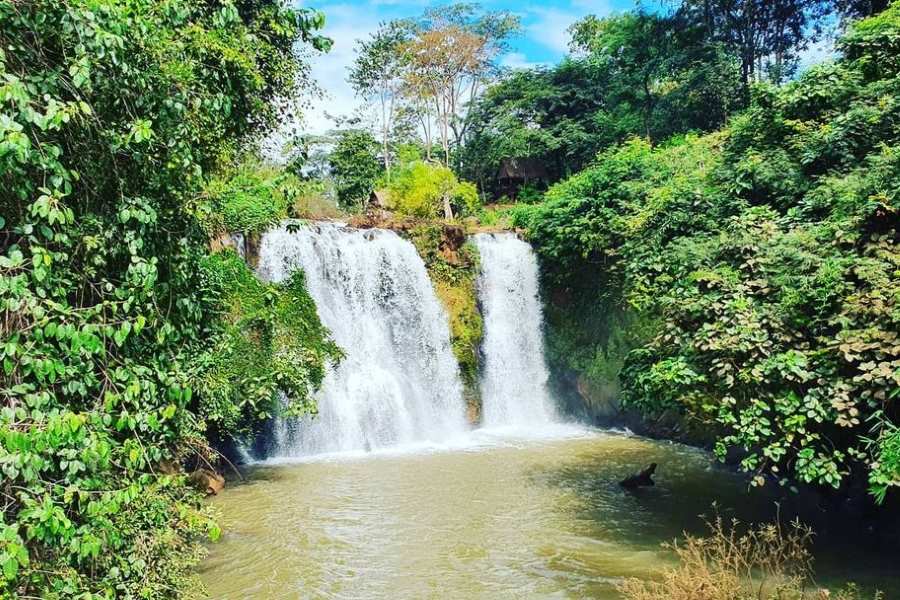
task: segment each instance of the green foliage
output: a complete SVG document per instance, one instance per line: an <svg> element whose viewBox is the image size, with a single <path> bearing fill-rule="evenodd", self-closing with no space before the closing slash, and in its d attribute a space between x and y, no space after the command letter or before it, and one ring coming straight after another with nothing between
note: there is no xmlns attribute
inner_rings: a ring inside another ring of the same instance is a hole
<svg viewBox="0 0 900 600"><path fill-rule="evenodd" d="M900 482L896 458L897 397L900 386L900 261L897 224L900 101L897 63L890 60L900 34L900 3L878 16L855 25L841 43L846 58L816 68L785 87L757 87L750 107L721 134L676 139L657 149L637 140L602 154L594 166L549 190L545 204L517 211L517 224L526 225L542 259L550 286L606 313L635 311L641 321L655 324L638 347L630 352L620 377L625 402L654 415L673 408L718 430L720 457L733 447L743 451L743 466L762 484L768 476L786 485L796 481L837 488L850 482L852 473L867 473L878 498ZM601 347L616 328L599 324Z"/></svg>
<svg viewBox="0 0 900 600"><path fill-rule="evenodd" d="M323 22L318 12L292 10L275 0L197 2L188 0L0 1L0 307L0 497L0 596L57 599L183 597L189 593L188 571L198 553L197 538L218 531L183 478L163 468L205 448L190 376L192 358L205 349L216 322L203 299L199 267L208 242L188 203L202 194L203 182L244 140L278 121L273 102L302 85L305 69L293 51L297 37L324 49L328 42L313 33Z"/></svg>
<svg viewBox="0 0 900 600"><path fill-rule="evenodd" d="M285 284L267 284L260 281L241 258L231 250L207 257L203 262L203 290L210 312L221 310L221 329L213 338L209 349L192 362L195 371L191 386L204 391L198 407L198 416L217 431L233 435L249 433L252 425L283 414L298 415L316 411L311 394L322 382L327 364L338 361L342 354L329 338L317 315L315 303L305 290L303 271L296 271ZM282 393L288 402L282 404Z"/></svg>
<svg viewBox="0 0 900 600"><path fill-rule="evenodd" d="M702 29L678 19L638 13L629 13L603 19L588 17L572 26L573 46L577 53L551 69L517 70L487 90L472 110L472 134L461 154L462 174L496 195L499 191L496 178L504 158L529 158L539 160L545 169L550 184L586 167L603 150L638 134L656 142L687 131L710 131L724 124L729 115L747 104L741 89L737 60L717 44L707 42Z"/></svg>
<svg viewBox="0 0 900 600"><path fill-rule="evenodd" d="M382 166L378 156L379 144L368 131L352 129L338 132L335 146L329 157L329 164L335 183L338 202L343 207L349 209L362 208L369 198L382 171Z"/></svg>
<svg viewBox="0 0 900 600"><path fill-rule="evenodd" d="M288 210L299 196L304 183L295 174L272 167L267 167L254 162L246 162L232 169L222 169L205 187L204 197L197 204L196 210L208 235L212 237L226 233L260 234L270 227L288 216Z"/></svg>
<svg viewBox="0 0 900 600"><path fill-rule="evenodd" d="M900 428L892 424L885 426L878 440L873 442L875 450L875 458L869 478L873 493L879 502L883 502L890 488L900 485L900 434Z"/></svg>
<svg viewBox="0 0 900 600"><path fill-rule="evenodd" d="M476 214L481 205L477 189L473 183L458 180L452 170L440 165L420 160L416 160L401 166L392 176L390 181L386 183L391 208L401 214L427 218L435 217L443 213L445 204L449 204L455 216Z"/></svg>

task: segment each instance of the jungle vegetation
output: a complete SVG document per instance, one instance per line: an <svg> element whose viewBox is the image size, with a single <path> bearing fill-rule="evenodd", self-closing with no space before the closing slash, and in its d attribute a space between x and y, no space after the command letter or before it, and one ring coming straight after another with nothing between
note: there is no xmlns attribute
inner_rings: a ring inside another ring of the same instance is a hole
<svg viewBox="0 0 900 600"><path fill-rule="evenodd" d="M765 81L752 84L746 107L729 118L726 126L711 132L676 135L661 141L642 135L605 148L585 169L550 188L541 204L519 208L515 215L540 254L551 298L556 297L550 346L556 361L590 380L615 379L625 405L653 417L673 410L715 434L715 449L721 458L735 449L757 485L770 481L793 487L800 483L848 491L867 486L879 502L900 483L900 411L900 261L898 208L900 139L900 3L893 3L879 14L850 24L838 42L836 59L814 67L789 82Z"/></svg>
<svg viewBox="0 0 900 600"><path fill-rule="evenodd" d="M196 589L191 573L204 539L218 537L218 527L184 476L183 468L213 460L206 435L247 429L279 408L278 390L294 396L294 409L308 408L308 393L320 381L325 362L337 358L298 276L283 286L261 285L235 254L210 255L210 237L225 229L254 233L285 214L289 196L284 178L244 166L256 140L294 109L287 99L308 86L308 67L293 50L297 42L325 51L331 42L319 35L324 16L308 9L292 9L278 0L112 0L30 1L2 0L0 4L0 358L0 598L188 598Z"/></svg>
<svg viewBox="0 0 900 600"><path fill-rule="evenodd" d="M379 111L336 132L324 152L302 150L280 169L259 161L259 140L299 110L291 100L311 88L308 65L294 45L327 51L322 14L274 0L0 0L0 508L0 598L174 598L198 592L191 573L204 539L218 537L218 527L184 472L216 460L209 441L249 433L275 414L315 411L310 395L340 353L319 321L300 273L282 285L261 283L227 242L227 233L253 238L283 218L316 213L333 199L346 210L362 211L373 189L387 190L393 210L423 220L407 234L417 246L453 319L453 345L468 383L476 378L481 324L473 294L477 257L465 244L446 252L437 218L497 220L480 205L501 198L496 174L504 158L532 158L546 165L546 180L524 192L509 218L529 236L542 260L552 363L601 388L611 383L626 406L650 417L673 412L713 433L720 457L736 450L756 483L805 484L849 491L865 487L881 502L900 484L900 261L897 202L900 191L900 2L848 0L684 0L663 14L634 11L603 19L589 17L572 27L572 54L557 66L504 72L498 60L520 25L514 15L461 4L384 26L360 44L350 83ZM834 59L805 70L800 57L833 26L842 31ZM635 588L636 597L660 597L654 590Z"/></svg>

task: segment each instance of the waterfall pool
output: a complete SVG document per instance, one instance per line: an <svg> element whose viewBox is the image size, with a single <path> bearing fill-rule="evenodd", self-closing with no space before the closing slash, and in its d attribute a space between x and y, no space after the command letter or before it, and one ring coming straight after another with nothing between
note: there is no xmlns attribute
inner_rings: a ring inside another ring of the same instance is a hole
<svg viewBox="0 0 900 600"><path fill-rule="evenodd" d="M231 484L213 503L221 512L226 531L203 565L202 578L214 599L422 599L619 598L614 585L624 577L654 578L674 562L671 554L660 546L685 531L704 532L703 514L714 515L714 501L721 516L770 521L776 512L769 492L747 489L745 479L715 464L707 453L676 444L651 441L632 436L556 425L542 428L539 436L513 429L476 431L436 447L424 444L371 453L344 453L252 466L244 482ZM884 590L889 598L900 597L900 586L895 574L896 557L862 551L858 533L836 532L819 536L816 555L820 583L852 581ZM652 462L658 462L657 486L629 493L616 482Z"/></svg>

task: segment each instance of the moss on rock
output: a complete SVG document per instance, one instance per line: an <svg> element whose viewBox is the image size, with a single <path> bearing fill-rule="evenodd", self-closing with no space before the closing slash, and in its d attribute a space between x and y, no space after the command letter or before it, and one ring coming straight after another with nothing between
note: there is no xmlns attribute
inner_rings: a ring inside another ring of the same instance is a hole
<svg viewBox="0 0 900 600"><path fill-rule="evenodd" d="M436 294L446 309L450 324L452 348L459 364L464 385L469 420L476 423L481 413L481 401L478 386L480 345L483 335L483 321L477 303L476 281L478 270L478 251L467 239L463 228L453 225L433 222L418 224L400 232L414 244L430 275Z"/></svg>

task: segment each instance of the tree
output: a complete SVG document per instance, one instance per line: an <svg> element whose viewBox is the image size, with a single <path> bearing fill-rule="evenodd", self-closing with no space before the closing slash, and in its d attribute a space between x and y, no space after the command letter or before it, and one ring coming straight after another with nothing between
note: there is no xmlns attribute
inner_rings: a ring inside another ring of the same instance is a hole
<svg viewBox="0 0 900 600"><path fill-rule="evenodd" d="M373 190L376 182L382 171L378 155L379 143L369 131L358 129L340 130L336 136L336 143L328 158L337 193L338 202L346 208L363 208Z"/></svg>
<svg viewBox="0 0 900 600"><path fill-rule="evenodd" d="M643 124L643 133L648 139L661 140L673 134L690 130L710 130L722 125L730 114L741 106L733 60L720 47L705 40L699 28L681 19L638 13L601 19L590 16L572 26L572 48L585 54L604 74L607 105L637 107Z"/></svg>
<svg viewBox="0 0 900 600"><path fill-rule="evenodd" d="M600 148L620 140L633 131L624 120L614 120L602 117L607 98L602 75L588 60L567 58L556 67L516 70L488 88L471 108L469 140L459 152L460 171L462 175L479 183L482 190L496 192L496 176L503 160L509 158L538 159L545 167L551 183L584 167L592 160Z"/></svg>
<svg viewBox="0 0 900 600"><path fill-rule="evenodd" d="M480 183L485 190L495 188L494 178L504 158L531 158L541 161L552 183L585 167L601 150L637 134L658 142L687 131L710 131L724 124L730 115L743 106L738 63L721 45L707 42L699 28L673 18L636 13L601 19L590 16L571 27L574 55L554 67L514 71L485 92L471 109L471 137L460 153L461 172Z"/></svg>
<svg viewBox="0 0 900 600"><path fill-rule="evenodd" d="M295 51L298 45L326 49L329 41L316 34L324 22L320 12L290 9L280 0L229 1L83 0L0 0L0 182L0 497L0 598L185 597L200 538L219 531L177 468L181 461L205 455L204 388L193 388L197 357L210 349L223 309L209 294L201 273L210 244L200 222L208 179L281 119L276 102L305 84L306 67Z"/></svg>
<svg viewBox="0 0 900 600"><path fill-rule="evenodd" d="M741 66L741 77L746 91L752 83L767 80L778 82L784 81L795 72L799 62L800 54L815 38L832 7L831 3L820 0L684 0L678 11L679 17L702 27L708 40L721 43L739 58Z"/></svg>
<svg viewBox="0 0 900 600"><path fill-rule="evenodd" d="M892 0L835 0L835 6L839 13L850 18L856 18L872 16L886 10Z"/></svg>
<svg viewBox="0 0 900 600"><path fill-rule="evenodd" d="M348 78L357 95L366 99L377 98L379 103L379 125L382 147L381 151L384 167L389 180L391 175L392 145L395 123L403 101L404 81L403 75L406 67L406 56L403 50L410 37L411 24L407 21L392 21L382 24L367 40L357 40L356 56Z"/></svg>
<svg viewBox="0 0 900 600"><path fill-rule="evenodd" d="M469 129L468 108L481 92L484 86L497 72L496 59L506 47L507 40L519 27L519 20L508 12L498 12L479 15L474 4L457 4L429 11L415 23L414 35L404 46L405 61L408 67L406 73L406 91L419 113L430 155L431 123L435 119L440 140L444 163L449 165L452 147L462 147Z"/></svg>

